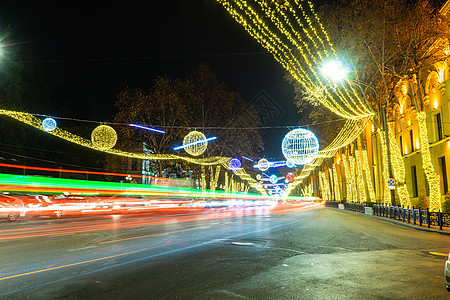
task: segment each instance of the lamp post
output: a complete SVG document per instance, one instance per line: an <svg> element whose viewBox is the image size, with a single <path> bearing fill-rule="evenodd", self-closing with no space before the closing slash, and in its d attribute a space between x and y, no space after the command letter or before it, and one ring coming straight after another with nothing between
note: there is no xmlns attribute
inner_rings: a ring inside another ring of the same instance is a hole
<svg viewBox="0 0 450 300"><path fill-rule="evenodd" d="M351 70L348 66L346 66L340 61L333 61L323 65L322 70L322 74L334 82L338 82L344 79ZM387 166L390 179L393 178L393 172L392 168L389 138L387 120L386 121L387 112L386 108L381 109L380 108L382 115L383 128L385 133L385 137L387 161ZM350 82L354 84L360 89L365 102L367 101L366 95L362 86L372 89L375 93L377 99L379 99L379 94L373 86L365 84L354 79ZM391 205L395 205L395 190L390 189L390 195ZM372 113L373 111L370 105L367 105L370 109Z"/></svg>

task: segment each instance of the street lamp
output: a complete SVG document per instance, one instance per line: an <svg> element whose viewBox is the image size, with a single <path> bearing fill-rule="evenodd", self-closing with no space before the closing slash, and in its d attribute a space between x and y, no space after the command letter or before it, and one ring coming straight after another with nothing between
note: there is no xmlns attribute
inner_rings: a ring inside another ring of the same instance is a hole
<svg viewBox="0 0 450 300"><path fill-rule="evenodd" d="M334 82L339 82L347 77L348 73L352 71L351 67L346 65L340 60L333 60L323 64L321 69L321 73L330 80ZM386 108L382 108L382 116L383 126L385 133L385 137L387 152L387 157L389 176L391 178L393 178L393 174L392 170L390 154L390 147L388 135L388 129L386 117L387 113ZM360 82L355 79L351 79L351 83L356 85L360 90L365 102L367 99L364 90L362 86L372 89L375 93L378 100L379 98L379 94L373 86L365 84ZM390 189L391 197L391 204L394 205L395 203L395 191ZM372 110L371 106L367 105L371 110Z"/></svg>

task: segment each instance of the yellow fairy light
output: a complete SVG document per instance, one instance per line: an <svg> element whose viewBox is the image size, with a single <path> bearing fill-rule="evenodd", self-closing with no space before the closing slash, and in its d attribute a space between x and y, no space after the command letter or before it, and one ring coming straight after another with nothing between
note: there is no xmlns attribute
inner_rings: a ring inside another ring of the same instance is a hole
<svg viewBox="0 0 450 300"><path fill-rule="evenodd" d="M361 160L361 150L360 150L355 153L356 157L355 158L357 166L357 180L358 188L357 190L359 194L359 198L360 202L366 202L367 198L366 199L365 184L363 177L363 170Z"/></svg>
<svg viewBox="0 0 450 300"><path fill-rule="evenodd" d="M383 201L385 205L391 204L390 191L388 187L387 180L389 179L389 175L387 151L386 142L384 138L384 131L378 131L379 133L381 149L382 149L382 160L383 170L382 174L383 174L383 183L384 188Z"/></svg>
<svg viewBox="0 0 450 300"><path fill-rule="evenodd" d="M340 201L341 199L339 184L338 180L337 173L336 165L334 163L332 167L333 169L333 175L334 187L335 199L336 201Z"/></svg>
<svg viewBox="0 0 450 300"><path fill-rule="evenodd" d="M417 114L417 118L419 127L419 135L421 147L422 161L423 167L428 181L430 194L429 200L430 202L430 211L438 211L441 209L440 196L440 176L434 172L434 168L432 164L430 151L429 150L428 134L426 124L426 112L421 112Z"/></svg>
<svg viewBox="0 0 450 300"><path fill-rule="evenodd" d="M399 196L401 206L410 206L410 200L409 193L406 186L406 174L404 162L403 157L401 153L400 148L395 138L394 133L391 127L389 126L388 134L390 143L390 151L392 158L391 160L393 172L396 183L396 190ZM405 155L407 152L405 146Z"/></svg>
<svg viewBox="0 0 450 300"><path fill-rule="evenodd" d="M366 180L365 180L368 189L371 202L376 202L376 195L373 187L372 178L370 170L369 165L367 150L362 150L363 160L364 169L365 173Z"/></svg>
<svg viewBox="0 0 450 300"><path fill-rule="evenodd" d="M321 60L329 56L327 48L334 54L334 50L324 29L313 9L311 1L306 8L305 2L295 1L295 6L290 2L286 5L281 5L275 2L270 5L263 1L256 1L255 5L249 5L250 1L238 0L234 1L226 0L219 0L234 19L239 23L264 47L273 54L276 60L311 94L317 89L324 90L327 96L317 99L328 108L339 115L348 118L368 116L373 114L371 109L367 104L365 100L360 98L353 88L351 83L347 81L348 89L343 85L338 88L335 84L330 84L330 82L322 83L322 79L316 73L315 69L317 65L316 56ZM293 54L293 49L298 51L300 55L298 57ZM297 14L295 8L301 9L301 15ZM294 25L299 27L294 29ZM320 34L326 38L321 38ZM314 53L310 50L314 48ZM319 27L318 31L315 26Z"/></svg>

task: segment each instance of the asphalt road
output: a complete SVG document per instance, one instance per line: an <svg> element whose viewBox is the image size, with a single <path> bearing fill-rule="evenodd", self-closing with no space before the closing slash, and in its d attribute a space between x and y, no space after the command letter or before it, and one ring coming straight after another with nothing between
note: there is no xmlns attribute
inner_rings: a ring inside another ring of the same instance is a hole
<svg viewBox="0 0 450 300"><path fill-rule="evenodd" d="M13 223L0 223L0 299L444 299L450 297L445 288L443 268L450 245L450 236L416 230L385 222L358 214L327 208L302 210L283 207L272 211L264 209L236 209L178 213L172 216L158 213L141 215L87 217L76 219L26 220Z"/></svg>

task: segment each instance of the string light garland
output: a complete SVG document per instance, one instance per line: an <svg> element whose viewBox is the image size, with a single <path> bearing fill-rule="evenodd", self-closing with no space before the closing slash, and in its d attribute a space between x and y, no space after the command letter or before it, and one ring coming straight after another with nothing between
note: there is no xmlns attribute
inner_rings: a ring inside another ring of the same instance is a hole
<svg viewBox="0 0 450 300"><path fill-rule="evenodd" d="M365 183L363 177L363 169L361 159L361 149L359 149L355 154L356 156L355 161L356 159L357 171L357 189L359 197L359 201L361 202L365 202L367 201L366 194L366 190Z"/></svg>
<svg viewBox="0 0 450 300"><path fill-rule="evenodd" d="M367 150L363 149L365 150L362 150L363 160L363 167L365 174L365 180L368 190L371 203L372 202L376 202L376 196L375 191L373 185L371 173L369 165Z"/></svg>
<svg viewBox="0 0 450 300"><path fill-rule="evenodd" d="M384 191L383 196L384 204L386 205L390 205L391 203L390 190L389 190L387 182L389 178L388 160L387 153L387 149L386 144L385 135L384 131L380 130L378 130L379 138L382 151L382 157L383 173L382 171L383 177L383 181Z"/></svg>
<svg viewBox="0 0 450 300"><path fill-rule="evenodd" d="M109 154L125 157L146 160L182 160L193 164L209 166L219 165L229 170L229 162L230 158L217 156L213 157L199 158L195 158L170 154L135 153L116 149L108 148L112 143L110 139L106 138L101 138L99 144L95 144L91 141L57 127L53 131L49 132L43 129L41 120L28 113L0 109L0 115L4 115L10 117L30 126L41 130L49 134L81 146L103 152ZM266 195L265 189L242 168L234 173L251 186L264 195ZM113 131L106 130L111 136ZM103 127L108 125L99 125Z"/></svg>
<svg viewBox="0 0 450 300"><path fill-rule="evenodd" d="M390 148L392 156L391 160L394 177L396 181L396 190L399 196L401 206L410 207L410 199L406 184L406 174L405 167L401 151L398 144L391 127L388 125L388 131L390 143Z"/></svg>
<svg viewBox="0 0 450 300"><path fill-rule="evenodd" d="M333 172L334 182L334 187L335 201L340 201L341 199L340 189L338 180L337 173L336 164L333 164L332 168Z"/></svg>
<svg viewBox="0 0 450 300"><path fill-rule="evenodd" d="M422 160L424 171L427 177L429 186L430 195L429 199L430 203L430 211L440 211L441 207L440 198L440 176L434 172L434 170L431 159L431 155L429 150L428 133L426 125L426 113L424 112L417 113L417 117L419 128L419 135L421 147Z"/></svg>
<svg viewBox="0 0 450 300"><path fill-rule="evenodd" d="M276 60L313 96L317 90L323 91L326 96L317 99L322 104L337 114L346 118L364 117L374 114L363 98L356 93L350 81L338 86L332 84L318 75L315 68L318 64L316 57L322 61L335 55L335 52L327 34L314 10L311 1L286 1L282 4L275 2L234 0L218 0L236 21L242 25L248 33L273 55Z"/></svg>

